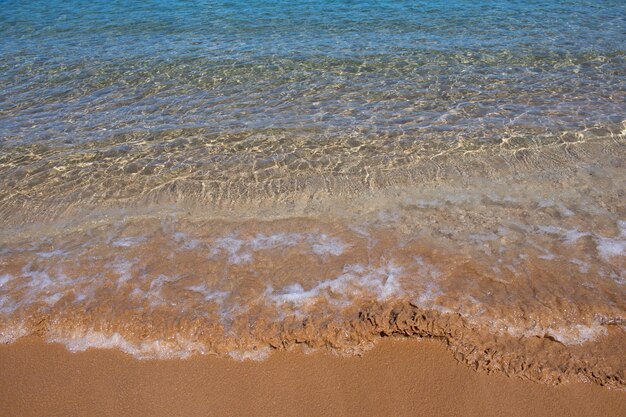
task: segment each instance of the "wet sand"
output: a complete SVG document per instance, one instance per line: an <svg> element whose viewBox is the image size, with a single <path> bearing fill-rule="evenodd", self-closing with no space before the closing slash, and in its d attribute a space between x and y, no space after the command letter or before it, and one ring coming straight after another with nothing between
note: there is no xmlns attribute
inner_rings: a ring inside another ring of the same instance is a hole
<svg viewBox="0 0 626 417"><path fill-rule="evenodd" d="M626 416L626 393L601 387L595 384L573 383L557 386L544 385L501 374L487 374L458 363L440 342L431 340L384 340L362 357L343 358L320 352L309 354L294 352L278 352L261 362L242 362L209 356L195 356L186 360L137 360L118 351L94 349L72 354L61 345L44 343L36 337L28 337L10 345L0 345L0 415L5 416L191 416L264 416L287 415L310 416L407 416L426 415L449 416Z"/></svg>

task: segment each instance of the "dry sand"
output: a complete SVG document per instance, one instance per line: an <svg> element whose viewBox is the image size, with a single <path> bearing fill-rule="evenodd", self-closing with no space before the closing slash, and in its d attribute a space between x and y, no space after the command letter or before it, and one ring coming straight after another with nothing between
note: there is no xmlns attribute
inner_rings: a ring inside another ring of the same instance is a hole
<svg viewBox="0 0 626 417"><path fill-rule="evenodd" d="M229 359L199 356L186 360L140 361L114 350L93 350L70 354L62 345L45 344L38 338L30 337L0 348L0 416L138 416L461 416L626 416L626 393L590 384L577 383L553 387L509 377L477 372L455 361L440 342L431 340L384 340L362 357L341 358L322 352L307 355L293 352L278 352L261 362L239 362Z"/></svg>

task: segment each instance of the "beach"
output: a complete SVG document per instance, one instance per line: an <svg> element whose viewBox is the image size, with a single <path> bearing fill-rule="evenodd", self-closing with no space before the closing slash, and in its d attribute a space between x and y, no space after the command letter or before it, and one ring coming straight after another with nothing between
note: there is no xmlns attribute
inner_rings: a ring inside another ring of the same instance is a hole
<svg viewBox="0 0 626 417"><path fill-rule="evenodd" d="M0 404L1 415L535 415L624 415L626 374L626 3L619 0L578 1L404 0L383 1L277 0L107 2L103 0L6 0L0 10Z"/></svg>
<svg viewBox="0 0 626 417"><path fill-rule="evenodd" d="M187 360L139 361L115 351L98 349L74 354L68 353L63 346L43 343L35 337L0 348L0 370L3 376L0 386L2 416L94 416L127 415L138 416L263 416L286 415L313 416L407 416L426 415L449 416L586 416L617 416L626 413L626 397L623 391L611 390L587 383L574 383L556 386L542 385L497 373L478 372L456 362L440 342L432 340L385 340L361 357L343 358L323 353L281 352L262 362L244 362L212 357L195 357Z"/></svg>

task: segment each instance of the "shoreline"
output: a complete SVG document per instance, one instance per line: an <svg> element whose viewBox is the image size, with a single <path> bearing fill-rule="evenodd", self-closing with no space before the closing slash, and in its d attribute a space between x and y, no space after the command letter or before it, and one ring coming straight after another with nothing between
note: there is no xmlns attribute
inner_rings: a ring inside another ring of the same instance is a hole
<svg viewBox="0 0 626 417"><path fill-rule="evenodd" d="M555 386L479 371L457 362L440 341L427 339L384 339L361 357L339 357L320 351L310 354L280 351L259 362L235 360L210 356L196 356L182 360L137 360L116 350L91 349L73 354L59 344L47 344L39 337L26 337L13 344L0 346L0 372L5 376L0 383L0 414L4 416L79 415L88 417L106 415L162 416L169 415L232 415L245 416L282 415L317 416L324 415L347 416L411 415L466 416L598 416L619 415L626 412L626 392L601 387L594 384L573 382Z"/></svg>

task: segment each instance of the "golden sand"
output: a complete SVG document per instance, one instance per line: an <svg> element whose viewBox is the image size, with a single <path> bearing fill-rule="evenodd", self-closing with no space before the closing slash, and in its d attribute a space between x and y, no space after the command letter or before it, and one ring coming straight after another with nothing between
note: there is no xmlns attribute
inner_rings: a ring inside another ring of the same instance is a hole
<svg viewBox="0 0 626 417"><path fill-rule="evenodd" d="M499 374L489 375L456 362L437 340L385 340L361 357L342 358L324 353L281 352L262 362L243 361L205 356L182 360L136 360L115 350L90 350L80 353L69 353L63 346L43 343L38 338L25 338L15 344L0 346L0 416L79 416L84 417L107 416L278 416L464 416L603 417L624 415L626 411L626 393L583 383L549 386Z"/></svg>

